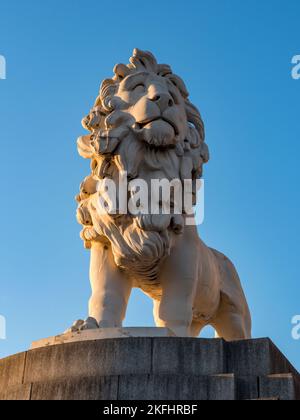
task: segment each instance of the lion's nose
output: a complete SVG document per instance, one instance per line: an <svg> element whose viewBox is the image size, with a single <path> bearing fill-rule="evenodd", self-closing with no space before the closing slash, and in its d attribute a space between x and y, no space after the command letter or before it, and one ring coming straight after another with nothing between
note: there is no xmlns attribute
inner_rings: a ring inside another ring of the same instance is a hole
<svg viewBox="0 0 300 420"><path fill-rule="evenodd" d="M173 106L174 104L174 102L170 94L166 93L159 93L150 98L151 101L156 103L162 112L163 112L168 108Z"/></svg>

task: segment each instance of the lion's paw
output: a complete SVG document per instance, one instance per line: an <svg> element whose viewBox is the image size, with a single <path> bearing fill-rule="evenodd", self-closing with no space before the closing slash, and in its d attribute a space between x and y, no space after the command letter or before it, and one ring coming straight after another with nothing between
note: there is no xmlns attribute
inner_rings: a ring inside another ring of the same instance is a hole
<svg viewBox="0 0 300 420"><path fill-rule="evenodd" d="M99 327L98 323L95 318L89 317L85 320L78 320L73 323L73 325L64 333L71 333L83 331L88 330L98 329Z"/></svg>

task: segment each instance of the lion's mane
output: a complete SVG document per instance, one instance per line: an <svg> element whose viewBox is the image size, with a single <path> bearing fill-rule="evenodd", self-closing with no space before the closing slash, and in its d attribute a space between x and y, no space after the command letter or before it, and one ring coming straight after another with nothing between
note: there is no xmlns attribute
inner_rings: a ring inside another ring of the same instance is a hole
<svg viewBox="0 0 300 420"><path fill-rule="evenodd" d="M202 168L209 158L208 148L205 143L204 125L199 111L189 100L189 94L182 79L173 73L169 65L159 64L150 52L145 52L135 49L128 65L119 64L114 67L114 77L103 81L100 88L100 92L90 113L83 119L82 124L90 133L78 139L78 148L80 155L91 160L91 175L84 180L77 198L79 204L77 216L79 221L84 227L81 235L86 247L90 247L93 241L101 241L111 247L117 265L141 278L145 275L151 283L157 276L159 264L168 254L170 247L170 232L180 233L184 227L183 217L168 215L159 216L147 215L99 215L97 211L97 202L98 196L97 183L100 179L111 178L117 181L120 172L126 171L129 179L145 176L145 170L151 178L151 173L160 174L162 178L186 180L190 179L194 181L202 175ZM119 85L127 76L141 72L152 73L168 79L175 85L184 100L188 131L186 138L170 147L163 147L158 143L151 147L140 137L140 133L135 127L135 119L124 109L124 105L117 94Z"/></svg>

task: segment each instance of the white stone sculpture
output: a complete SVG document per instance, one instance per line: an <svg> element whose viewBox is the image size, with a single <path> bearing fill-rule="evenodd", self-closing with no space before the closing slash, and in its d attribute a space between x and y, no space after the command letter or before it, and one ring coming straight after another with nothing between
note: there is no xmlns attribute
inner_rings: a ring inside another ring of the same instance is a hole
<svg viewBox="0 0 300 420"><path fill-rule="evenodd" d="M78 139L78 149L81 156L91 160L91 174L84 180L78 198L78 222L83 225L81 236L91 253L90 275L92 294L89 304L89 316L86 321L78 321L73 324L72 331L100 328L121 328L132 288L138 287L153 300L156 326L169 328L178 336L197 336L206 325L214 326L217 335L227 340L251 338L251 317L238 275L232 263L221 253L206 246L199 237L196 226L185 224L187 214L174 214L171 209L169 214L123 214L118 207L116 212L99 212L99 201L104 193L99 186L101 180L112 180L119 186L121 174L127 174L128 180L142 179L149 187L152 179L193 180L194 197L196 193L196 180L202 176L202 167L209 159L208 147L204 141L204 127L199 111L188 99L189 95L183 81L173 73L169 65L159 65L152 54L135 49L128 65L120 64L114 67L114 77L103 82L94 106L82 123L90 133ZM129 189L128 198L135 194L134 188ZM121 200L117 195L117 208ZM150 201L155 199L149 195Z"/></svg>

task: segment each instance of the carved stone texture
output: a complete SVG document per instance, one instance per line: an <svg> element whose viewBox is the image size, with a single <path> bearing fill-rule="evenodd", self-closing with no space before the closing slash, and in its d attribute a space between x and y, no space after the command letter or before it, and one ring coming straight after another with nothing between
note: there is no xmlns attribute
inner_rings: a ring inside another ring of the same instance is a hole
<svg viewBox="0 0 300 420"><path fill-rule="evenodd" d="M300 375L269 339L245 340L228 343L221 339L204 339L169 337L133 337L127 338L104 339L69 343L40 348L15 356L0 360L0 400L136 400L256 400L260 399L283 400L300 400Z"/></svg>
<svg viewBox="0 0 300 420"><path fill-rule="evenodd" d="M77 197L78 207L77 218L83 229L80 236L91 253L90 275L92 291L89 307L89 318L85 321L77 321L70 331L100 328L121 328L132 287L138 287L153 299L156 326L169 328L178 336L197 336L206 325L214 326L218 336L230 340L251 338L251 317L238 275L233 265L223 254L206 246L199 237L196 226L186 223L187 215L183 207L180 215L173 212L174 202L170 201L170 212L161 214L123 212L120 208L121 199L118 187L115 214L99 212L99 200L103 199L104 191L100 187L106 179L114 182L119 187L125 173L127 181L131 181L128 193L128 199L136 193L133 180L143 180L149 188L153 179L171 181L178 180L182 186L186 180L191 181L194 200L196 196L196 181L202 177L203 164L209 161L209 151L205 142L204 125L198 110L189 100L189 94L183 81L171 71L170 65L158 64L153 54L135 49L128 65L120 64L115 66L113 78L104 80L94 106L81 123L90 133L78 139L78 149L81 156L91 160L91 173L83 182ZM149 194L150 202L163 207L162 199Z"/></svg>

